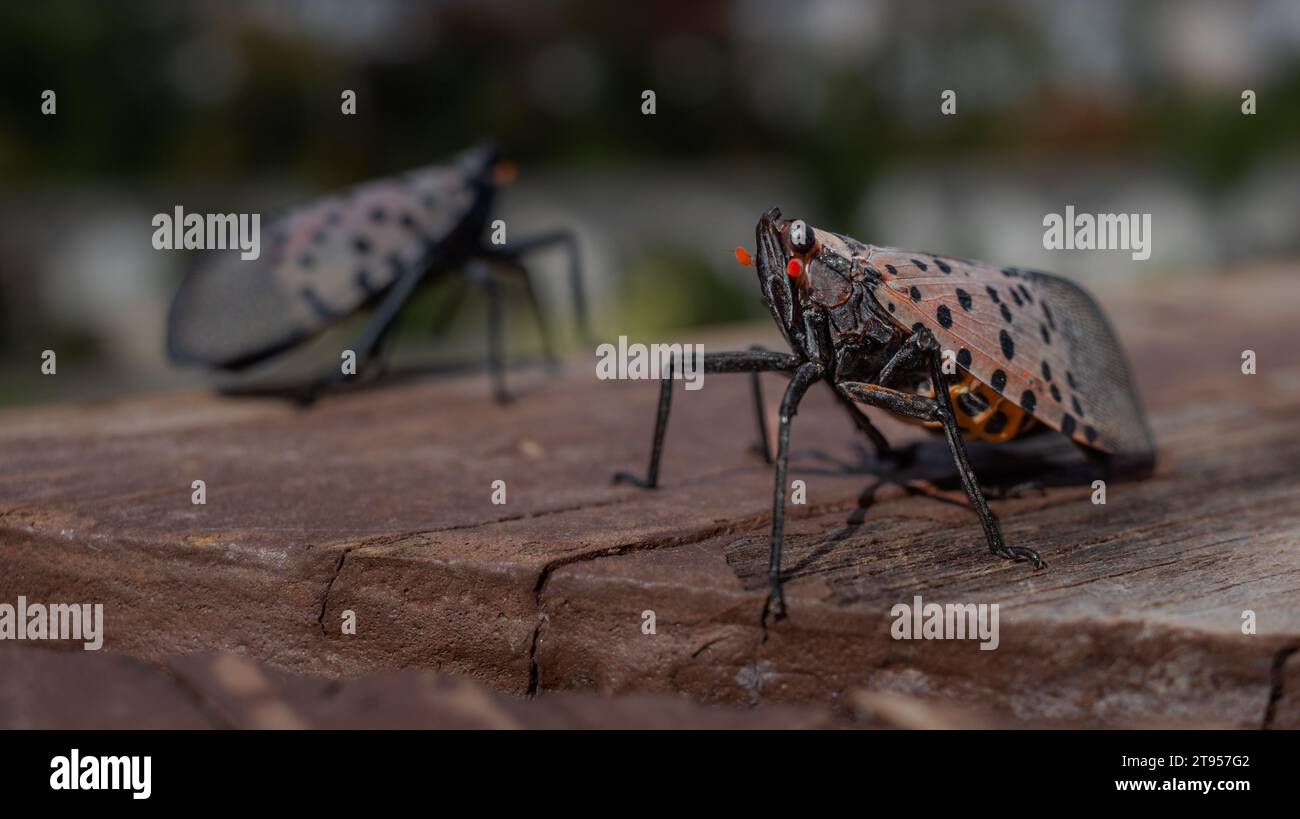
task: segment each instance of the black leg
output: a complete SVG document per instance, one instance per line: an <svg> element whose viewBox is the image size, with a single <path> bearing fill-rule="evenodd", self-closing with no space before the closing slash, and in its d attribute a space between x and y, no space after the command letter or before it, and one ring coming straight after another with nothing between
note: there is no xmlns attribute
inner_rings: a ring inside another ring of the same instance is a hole
<svg viewBox="0 0 1300 819"><path fill-rule="evenodd" d="M925 354L938 348L937 341L931 333L915 333L910 336L885 365L876 379L876 383L882 386L888 386L894 381L894 376L928 360Z"/></svg>
<svg viewBox="0 0 1300 819"><path fill-rule="evenodd" d="M350 348L356 355L358 375L373 357L376 349L389 334L397 317L409 301L417 287L435 264L431 263L423 266L413 266L402 275L385 294L367 324L353 341ZM345 378L340 366L336 363L329 373L310 383L297 395L298 400L305 404L314 402L323 391L338 384Z"/></svg>
<svg viewBox="0 0 1300 819"><path fill-rule="evenodd" d="M570 281L576 320L583 343L589 343L592 338L590 327L582 273L581 257L576 235L572 230L560 229L498 246L488 245L483 248L483 253L510 257L516 259L533 251L552 246L561 245L568 251L570 264Z"/></svg>
<svg viewBox="0 0 1300 819"><path fill-rule="evenodd" d="M838 400L850 415L858 429L866 435L871 441L875 450L877 457L883 459L895 457L897 453L892 449L887 440L860 408L839 391L832 389Z"/></svg>
<svg viewBox="0 0 1300 819"><path fill-rule="evenodd" d="M772 464L772 457L767 426L760 372L754 370L751 374L751 388L755 412L758 441L754 450L763 458L765 463ZM749 347L750 352L771 352L759 345Z"/></svg>
<svg viewBox="0 0 1300 819"><path fill-rule="evenodd" d="M516 257L507 256L505 257L496 257L496 261L520 278L524 286L526 294L538 325L543 347L544 356L548 364L554 367L558 362L554 350L550 326L538 298L529 269Z"/></svg>
<svg viewBox="0 0 1300 819"><path fill-rule="evenodd" d="M899 459L903 453L893 451L887 440L874 425L868 416L852 401L848 399L831 384L831 388L840 404L849 414L855 425L871 442L878 459ZM839 372L846 358L858 352L859 348L848 345L840 348L836 354L836 368ZM900 356L897 352L886 369Z"/></svg>
<svg viewBox="0 0 1300 819"><path fill-rule="evenodd" d="M726 373L778 371L794 371L802 362L793 355L764 351L751 350L746 352L729 352L706 354L704 358L704 373ZM670 410L673 385L671 364L661 380L660 396L650 460L646 478L642 479L629 472L621 472L615 475L614 481L630 483L643 488L656 488L664 438Z"/></svg>
<svg viewBox="0 0 1300 819"><path fill-rule="evenodd" d="M1028 559L1040 570L1046 565L1035 550L1025 547L1008 547L1003 541L999 527L989 508L970 465L961 435L957 425L949 391L943 388L942 357L936 347L929 353L930 373L940 411L937 420L942 422L947 440L965 490L979 515L990 550L993 554L1008 559Z"/></svg>
<svg viewBox="0 0 1300 819"><path fill-rule="evenodd" d="M466 275L468 279L483 288L488 302L488 364L495 399L500 404L508 403L510 398L505 385L503 302L499 285L484 262L477 260L467 262Z"/></svg>
<svg viewBox="0 0 1300 819"><path fill-rule="evenodd" d="M836 385L837 390L851 400L858 401L898 414L927 421L938 420L939 405L934 398L902 392L875 384L856 382L842 382Z"/></svg>
<svg viewBox="0 0 1300 819"><path fill-rule="evenodd" d="M761 375L757 372L751 372L751 388L755 412L758 441L755 448L762 457L765 463L771 464L772 459L769 442L761 382Z"/></svg>
<svg viewBox="0 0 1300 819"><path fill-rule="evenodd" d="M780 565L784 527L784 512L791 418L796 414L799 403L809 386L823 376L822 366L816 362L806 362L796 370L782 400L778 432L778 448L776 462L769 569L769 595L764 614L770 613L779 618L784 617L785 610L780 575Z"/></svg>
<svg viewBox="0 0 1300 819"><path fill-rule="evenodd" d="M626 482L642 488L657 488L658 476L661 459L663 442L671 406L673 383L673 363L670 358L667 368L661 379L660 396L658 405L650 459L647 476L644 480L629 472L619 472L614 477L614 483Z"/></svg>
<svg viewBox="0 0 1300 819"><path fill-rule="evenodd" d="M991 552L1006 559L1026 559L1034 563L1036 568L1042 568L1046 565L1034 550L1024 547L1007 547L1003 540L998 525L987 504L972 470L955 419L948 392L940 388L936 398L904 393L874 384L847 382L836 385L847 396L890 411L922 420L940 422L964 488L979 517ZM942 383L941 356L936 350L930 352L930 376L937 385Z"/></svg>

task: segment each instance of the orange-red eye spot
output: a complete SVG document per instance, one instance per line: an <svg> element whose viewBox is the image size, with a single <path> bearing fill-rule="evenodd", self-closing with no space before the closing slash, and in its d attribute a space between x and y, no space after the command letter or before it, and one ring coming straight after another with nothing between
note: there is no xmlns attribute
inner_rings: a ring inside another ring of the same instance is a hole
<svg viewBox="0 0 1300 819"><path fill-rule="evenodd" d="M741 265L746 266L750 265L752 260L747 251L742 247L739 246L735 248L734 254L737 260Z"/></svg>
<svg viewBox="0 0 1300 819"><path fill-rule="evenodd" d="M798 258L791 258L787 265L787 273L792 278L798 278L802 272L802 264Z"/></svg>
<svg viewBox="0 0 1300 819"><path fill-rule="evenodd" d="M493 176L495 184L502 187L511 185L517 177L517 166L513 162L506 160L501 160L493 167Z"/></svg>

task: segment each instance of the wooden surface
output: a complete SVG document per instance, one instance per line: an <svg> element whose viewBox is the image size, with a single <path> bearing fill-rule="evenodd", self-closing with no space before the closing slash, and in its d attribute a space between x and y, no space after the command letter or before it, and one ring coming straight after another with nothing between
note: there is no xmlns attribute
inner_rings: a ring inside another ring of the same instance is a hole
<svg viewBox="0 0 1300 819"><path fill-rule="evenodd" d="M595 380L593 359L575 359L556 382L533 370L511 375L520 400L497 408L482 377L414 381L332 397L309 409L196 392L0 412L0 601L103 602L109 652L161 664L191 653L232 652L279 669L325 677L404 669L462 674L507 693L545 695L560 690L684 695L704 703L791 703L842 714L919 702L949 715L982 714L1003 724L1300 726L1300 338L1295 327L1300 281L1293 269L1099 293L1130 353L1161 453L1157 476L1142 483L1110 483L1105 506L1091 504L1090 476L1070 444L1052 439L972 450L973 465L987 486L1042 478L1047 493L992 501L1009 542L1036 547L1050 565L1043 572L990 558L941 441L900 423L880 422L890 439L921 441L915 462L900 471L874 461L825 388L814 388L794 422L790 478L807 481L808 505L790 507L786 559L789 619L761 624L772 472L749 451L753 428L745 378L715 374L696 392L677 391L660 491L611 485L613 471L645 468L658 385ZM1000 604L1000 647L983 652L971 641L897 641L890 637L890 608L919 594L926 602ZM711 351L774 341L772 327L755 326L697 338ZM1242 350L1257 351L1258 375L1240 373ZM507 505L491 504L492 481L507 481ZM207 505L190 504L194 479L207 482ZM339 633L344 610L357 614L357 635ZM1258 634L1242 634L1242 613L1256 612ZM656 612L656 634L641 632L645 610ZM766 381L773 412L783 380Z"/></svg>

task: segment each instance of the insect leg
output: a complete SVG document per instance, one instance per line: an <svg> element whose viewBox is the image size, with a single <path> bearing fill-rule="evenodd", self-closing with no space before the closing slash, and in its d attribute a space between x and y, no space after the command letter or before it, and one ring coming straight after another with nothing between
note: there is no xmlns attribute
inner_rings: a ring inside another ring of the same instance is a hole
<svg viewBox="0 0 1300 819"><path fill-rule="evenodd" d="M837 399L850 415L856 427L868 437L872 443L876 453L877 458L896 458L901 454L893 450L887 440L864 412L832 385L832 390L835 394ZM836 361L838 371L844 356L848 354L852 348L846 346L838 349Z"/></svg>
<svg viewBox="0 0 1300 819"><path fill-rule="evenodd" d="M957 423L949 391L940 387L944 382L942 370L942 357L936 347L929 354L930 377L935 386L936 400L939 405L938 420L942 423L948 444L965 490L979 515L990 550L993 554L1008 559L1028 559L1040 570L1046 565L1035 550L1025 547L1009 547L1003 541L999 527L989 508L970 465Z"/></svg>
<svg viewBox="0 0 1300 819"><path fill-rule="evenodd" d="M751 374L751 388L755 412L758 440L756 451L762 456L765 463L772 464L772 460L765 414L760 372L754 370ZM769 352L764 348L757 345L750 347L751 351Z"/></svg>
<svg viewBox="0 0 1300 819"><path fill-rule="evenodd" d="M590 342L592 338L589 321L582 272L581 257L576 235L571 229L558 229L557 230L498 246L490 246L486 248L490 253L511 256L517 258L536 250L556 245L563 245L568 252L570 264L570 282L574 304L575 314L580 334L584 342Z"/></svg>
<svg viewBox="0 0 1300 819"><path fill-rule="evenodd" d="M541 337L545 359L552 367L558 363L553 346L550 326L539 302L529 269L515 256L498 256L494 259L502 264L506 269L516 274L522 280L529 303L537 321Z"/></svg>
<svg viewBox="0 0 1300 819"><path fill-rule="evenodd" d="M728 352L704 354L704 373L728 373L780 371L793 371L803 362L793 355L760 350L741 352ZM672 387L673 387L671 362L661 381L661 389L650 461L646 478L642 479L629 472L621 472L615 475L614 482L626 482L644 488L656 488L662 451L662 445L671 406Z"/></svg>
<svg viewBox="0 0 1300 819"><path fill-rule="evenodd" d="M791 419L796 414L799 403L809 386L823 376L823 369L819 363L811 361L803 364L795 372L785 392L781 406L778 433L778 449L776 462L769 569L769 595L764 615L769 611L777 618L784 617L785 611L780 576L780 564L783 541L785 496Z"/></svg>
<svg viewBox="0 0 1300 819"><path fill-rule="evenodd" d="M894 374L905 371L908 367L925 362L924 354L938 348L938 342L931 333L914 333L904 343L884 366L876 380L879 385L887 386L892 382Z"/></svg>
<svg viewBox="0 0 1300 819"><path fill-rule="evenodd" d="M1039 569L1046 565L1034 550L1024 547L1008 547L1003 541L999 527L988 506L971 467L955 419L950 396L946 390L939 390L936 398L904 393L874 384L844 382L836 387L848 397L893 412L927 421L937 421L941 423L962 484L979 517L991 552L1006 559L1028 559ZM937 383L942 383L941 358L936 349L930 353L931 378Z"/></svg>
<svg viewBox="0 0 1300 819"><path fill-rule="evenodd" d="M875 384L856 382L842 382L836 385L837 391L849 399L866 403L894 413L928 421L938 420L940 408L934 398L906 393Z"/></svg>
<svg viewBox="0 0 1300 819"><path fill-rule="evenodd" d="M488 302L488 365L495 399L500 404L508 403L510 398L505 385L503 298L499 286L485 263L480 260L473 259L466 263L466 277L484 289Z"/></svg>
<svg viewBox="0 0 1300 819"><path fill-rule="evenodd" d="M643 480L629 472L619 472L614 477L614 483L626 482L642 488L652 489L657 487L658 476L666 427L671 407L673 362L670 358L666 371L662 374L660 394L650 460L647 472L647 478Z"/></svg>
<svg viewBox="0 0 1300 819"><path fill-rule="evenodd" d="M350 349L356 353L358 362L368 362L373 356L375 350L388 334L394 321L430 268L429 266L412 266L404 272L385 294L368 322L352 343ZM322 391L339 383L344 377L341 368L336 367L328 374L308 384L299 397L303 403L312 403Z"/></svg>
<svg viewBox="0 0 1300 819"><path fill-rule="evenodd" d="M879 458L888 458L895 454L888 441L865 414L856 405L837 390L835 390L836 397L850 415L858 429L866 435L871 441Z"/></svg>

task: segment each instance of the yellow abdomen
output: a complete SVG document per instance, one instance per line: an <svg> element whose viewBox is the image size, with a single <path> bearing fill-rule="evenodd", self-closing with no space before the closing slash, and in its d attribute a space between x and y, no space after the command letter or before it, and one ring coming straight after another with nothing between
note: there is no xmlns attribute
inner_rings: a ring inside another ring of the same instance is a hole
<svg viewBox="0 0 1300 819"><path fill-rule="evenodd" d="M969 373L963 373L961 380L950 383L948 387L958 425L966 439L996 442L1007 441L1031 429L1035 423L1035 419L1010 400L1000 395ZM913 421L929 428L940 429L941 423L934 421ZM934 396L933 389L928 385L917 392L923 395Z"/></svg>

